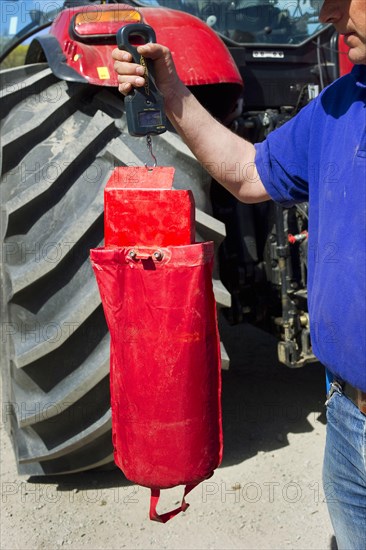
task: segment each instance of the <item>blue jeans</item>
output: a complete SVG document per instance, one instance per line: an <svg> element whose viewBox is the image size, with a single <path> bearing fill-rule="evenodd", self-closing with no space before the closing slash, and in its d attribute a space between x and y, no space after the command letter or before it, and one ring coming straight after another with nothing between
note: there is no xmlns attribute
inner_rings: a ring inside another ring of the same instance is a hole
<svg viewBox="0 0 366 550"><path fill-rule="evenodd" d="M350 400L339 391L335 391L327 403L327 431L325 452L323 468L323 483L326 500L337 543L339 550L366 550L366 418Z"/></svg>

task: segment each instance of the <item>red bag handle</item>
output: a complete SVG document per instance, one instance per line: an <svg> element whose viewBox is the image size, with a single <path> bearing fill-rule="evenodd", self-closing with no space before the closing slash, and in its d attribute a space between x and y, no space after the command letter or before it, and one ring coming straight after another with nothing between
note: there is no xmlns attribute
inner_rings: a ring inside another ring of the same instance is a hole
<svg viewBox="0 0 366 550"><path fill-rule="evenodd" d="M175 509L169 512L162 514L158 514L156 510L157 505L160 497L160 489L155 489L151 488L150 507L150 511L149 516L151 520L159 522L164 523L171 519L181 512L186 510L190 506L185 500L186 495L199 484L197 483L189 485L185 486L184 494L182 500L181 505Z"/></svg>

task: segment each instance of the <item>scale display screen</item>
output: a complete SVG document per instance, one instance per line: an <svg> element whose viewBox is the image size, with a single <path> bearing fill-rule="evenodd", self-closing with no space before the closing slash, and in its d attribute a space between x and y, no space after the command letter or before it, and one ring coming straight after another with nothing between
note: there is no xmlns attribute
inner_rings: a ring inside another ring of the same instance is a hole
<svg viewBox="0 0 366 550"><path fill-rule="evenodd" d="M162 120L161 111L159 110L146 110L148 111L143 111L138 113L138 114L139 125L142 126L147 127L151 127L158 126L162 124Z"/></svg>

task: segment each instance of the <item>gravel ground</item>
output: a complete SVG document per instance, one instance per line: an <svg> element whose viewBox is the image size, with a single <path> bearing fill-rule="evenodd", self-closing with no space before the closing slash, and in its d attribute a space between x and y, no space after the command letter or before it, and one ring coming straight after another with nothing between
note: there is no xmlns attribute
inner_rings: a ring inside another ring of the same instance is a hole
<svg viewBox="0 0 366 550"><path fill-rule="evenodd" d="M231 359L231 369L223 374L224 460L212 478L198 486L188 497L189 509L164 525L148 521L149 490L130 484L119 470L87 473L68 476L31 478L18 475L8 434L1 428L1 549L53 549L60 548L100 550L121 549L332 549L335 544L321 484L321 472L325 433L324 394L324 373L320 365L311 365L294 371L279 365L276 360L276 341L248 324L228 331L223 327L224 340ZM174 506L181 497L181 487L162 492L161 509L166 510Z"/></svg>

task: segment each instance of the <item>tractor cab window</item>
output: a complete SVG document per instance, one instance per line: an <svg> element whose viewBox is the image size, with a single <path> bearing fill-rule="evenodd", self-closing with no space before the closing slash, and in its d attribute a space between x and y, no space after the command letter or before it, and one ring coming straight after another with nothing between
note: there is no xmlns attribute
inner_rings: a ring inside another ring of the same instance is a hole
<svg viewBox="0 0 366 550"><path fill-rule="evenodd" d="M138 3L146 5L158 5L188 12L198 17L219 33L238 43L261 44L298 44L308 39L323 28L318 19L322 0L225 0L221 1L201 0L146 0Z"/></svg>
<svg viewBox="0 0 366 550"><path fill-rule="evenodd" d="M64 0L1 0L0 37L0 55L2 56L13 47L24 40L23 50L27 48L27 44L33 39L35 30L47 27L50 24L64 5Z"/></svg>

